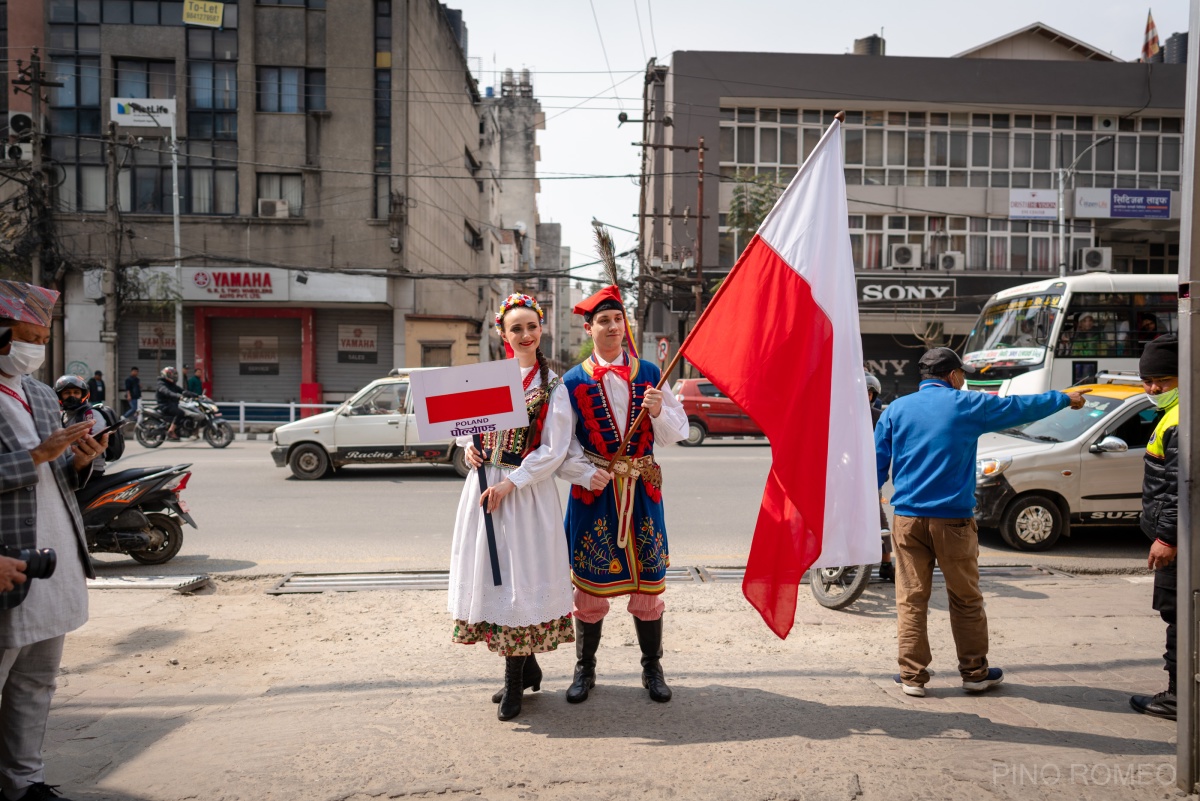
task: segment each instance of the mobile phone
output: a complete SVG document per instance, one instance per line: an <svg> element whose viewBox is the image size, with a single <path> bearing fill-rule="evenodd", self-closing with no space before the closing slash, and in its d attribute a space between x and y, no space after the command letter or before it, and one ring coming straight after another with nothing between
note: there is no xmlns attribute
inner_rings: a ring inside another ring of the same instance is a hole
<svg viewBox="0 0 1200 801"><path fill-rule="evenodd" d="M125 427L125 426L134 424L134 421L127 418L120 418L115 424L104 428L91 434L92 438L97 438L114 431L119 431Z"/></svg>

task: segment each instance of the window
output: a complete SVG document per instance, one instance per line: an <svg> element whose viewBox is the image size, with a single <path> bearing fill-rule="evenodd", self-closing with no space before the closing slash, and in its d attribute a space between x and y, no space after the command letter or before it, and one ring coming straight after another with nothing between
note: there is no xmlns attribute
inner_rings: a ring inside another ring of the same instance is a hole
<svg viewBox="0 0 1200 801"><path fill-rule="evenodd" d="M421 367L445 367L452 366L452 344L448 343L422 343Z"/></svg>
<svg viewBox="0 0 1200 801"><path fill-rule="evenodd" d="M213 140L236 140L237 136L237 30L220 30L188 29L187 36L189 81L187 102L188 126L187 133L190 139ZM229 9L236 6L226 3L225 19L229 21Z"/></svg>
<svg viewBox="0 0 1200 801"><path fill-rule="evenodd" d="M116 77L115 96L125 98L152 99L171 99L176 97L174 62L167 62L124 59L117 59L115 63Z"/></svg>
<svg viewBox="0 0 1200 801"><path fill-rule="evenodd" d="M64 85L50 89L48 120L49 135L48 142L50 158L62 165L63 181L55 189L56 207L63 211L103 211L107 197L103 149L101 141L100 78L99 57L63 57L55 55L49 65L51 81Z"/></svg>
<svg viewBox="0 0 1200 801"><path fill-rule="evenodd" d="M391 74L389 69L377 69L375 75L374 120L374 138L375 168L376 172L386 172L391 169Z"/></svg>
<svg viewBox="0 0 1200 801"><path fill-rule="evenodd" d="M1146 448L1155 429L1158 419L1158 413L1156 407L1150 406L1130 415L1105 432L1104 436L1115 436L1124 441L1130 450L1142 449Z"/></svg>
<svg viewBox="0 0 1200 801"><path fill-rule="evenodd" d="M717 387L710 383L699 383L697 388L701 395L705 397L720 398L725 397Z"/></svg>
<svg viewBox="0 0 1200 801"><path fill-rule="evenodd" d="M464 222L464 240L473 250L480 251L483 247L483 238L480 232L469 222Z"/></svg>
<svg viewBox="0 0 1200 801"><path fill-rule="evenodd" d="M297 67L259 67L257 73L257 110L264 112L296 113L325 109L325 70L308 70Z"/></svg>
<svg viewBox="0 0 1200 801"><path fill-rule="evenodd" d="M302 175L298 174L276 173L259 173L257 177L258 183L258 200L285 200L288 204L288 214L292 217L302 216L303 187Z"/></svg>
<svg viewBox="0 0 1200 801"><path fill-rule="evenodd" d="M326 0L257 0L258 5L294 6L292 7L306 7L310 9L326 9Z"/></svg>

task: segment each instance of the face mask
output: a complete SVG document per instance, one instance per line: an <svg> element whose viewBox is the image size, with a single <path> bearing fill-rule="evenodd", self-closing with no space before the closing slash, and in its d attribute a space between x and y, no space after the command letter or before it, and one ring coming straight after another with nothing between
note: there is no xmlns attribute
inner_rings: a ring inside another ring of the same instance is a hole
<svg viewBox="0 0 1200 801"><path fill-rule="evenodd" d="M1170 406L1178 400L1178 386L1170 391L1161 393L1157 395L1150 395L1149 397L1156 407L1162 409Z"/></svg>
<svg viewBox="0 0 1200 801"><path fill-rule="evenodd" d="M10 354L0 357L0 371L12 376L18 376L30 374L42 366L45 358L45 346L26 342L12 342Z"/></svg>
<svg viewBox="0 0 1200 801"><path fill-rule="evenodd" d="M83 399L75 397L68 397L61 400L61 405L64 410L69 411L73 411L78 409L84 405Z"/></svg>

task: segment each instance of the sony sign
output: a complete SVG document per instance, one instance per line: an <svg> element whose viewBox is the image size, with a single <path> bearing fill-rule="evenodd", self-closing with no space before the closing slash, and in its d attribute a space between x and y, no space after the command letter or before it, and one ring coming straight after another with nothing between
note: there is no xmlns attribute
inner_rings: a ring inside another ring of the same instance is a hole
<svg viewBox="0 0 1200 801"><path fill-rule="evenodd" d="M955 278L937 279L897 278L857 276L856 281L859 304L861 311L909 309L915 312L930 310L955 311L956 282Z"/></svg>

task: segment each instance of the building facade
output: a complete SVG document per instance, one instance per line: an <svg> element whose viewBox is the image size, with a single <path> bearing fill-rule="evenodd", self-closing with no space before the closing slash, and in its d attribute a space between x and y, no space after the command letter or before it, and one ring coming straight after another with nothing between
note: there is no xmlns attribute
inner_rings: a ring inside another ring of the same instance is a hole
<svg viewBox="0 0 1200 801"><path fill-rule="evenodd" d="M1097 247L1115 272L1177 272L1185 66L1127 63L1038 23L950 58L885 57L882 40L845 55L677 52L658 80L647 80L651 117L671 116L673 124L650 130L651 140L682 147L705 139L707 188L699 204L696 153L666 148L649 149L648 212L642 226L646 265L673 264L676 277L694 278L679 267L702 250L706 293L731 267L753 231L737 225L730 209L749 192L786 187L838 111L847 111L843 131L850 234L858 283L866 368L880 376L889 395L916 388L916 359L931 344L961 345L986 297L1000 290L1078 267L1080 250ZM690 319L685 279L650 308L647 335L680 336L680 321ZM1061 235L1058 220L1059 169L1068 168ZM696 212L707 216L701 243Z"/></svg>
<svg viewBox="0 0 1200 801"><path fill-rule="evenodd" d="M84 373L100 367L116 377L139 365L143 374L167 364L199 365L208 372L217 400L337 402L394 366L443 366L489 358L490 315L504 290L497 200L503 195L500 172L483 166L503 149L502 132L469 71L463 15L433 0L239 0L221 5L216 20L185 19L184 2L111 0L25 0L3 5L8 39L40 50L50 88L42 119L45 157L53 185L55 245L63 260L65 332L61 369ZM173 159L178 165L180 267L175 266ZM105 320L104 298L110 288L120 299L118 319ZM183 342L175 342L175 302L183 306ZM31 112L28 99L17 95L8 112ZM111 286L101 268L114 261L119 267ZM168 122L174 116L178 147L173 154Z"/></svg>

